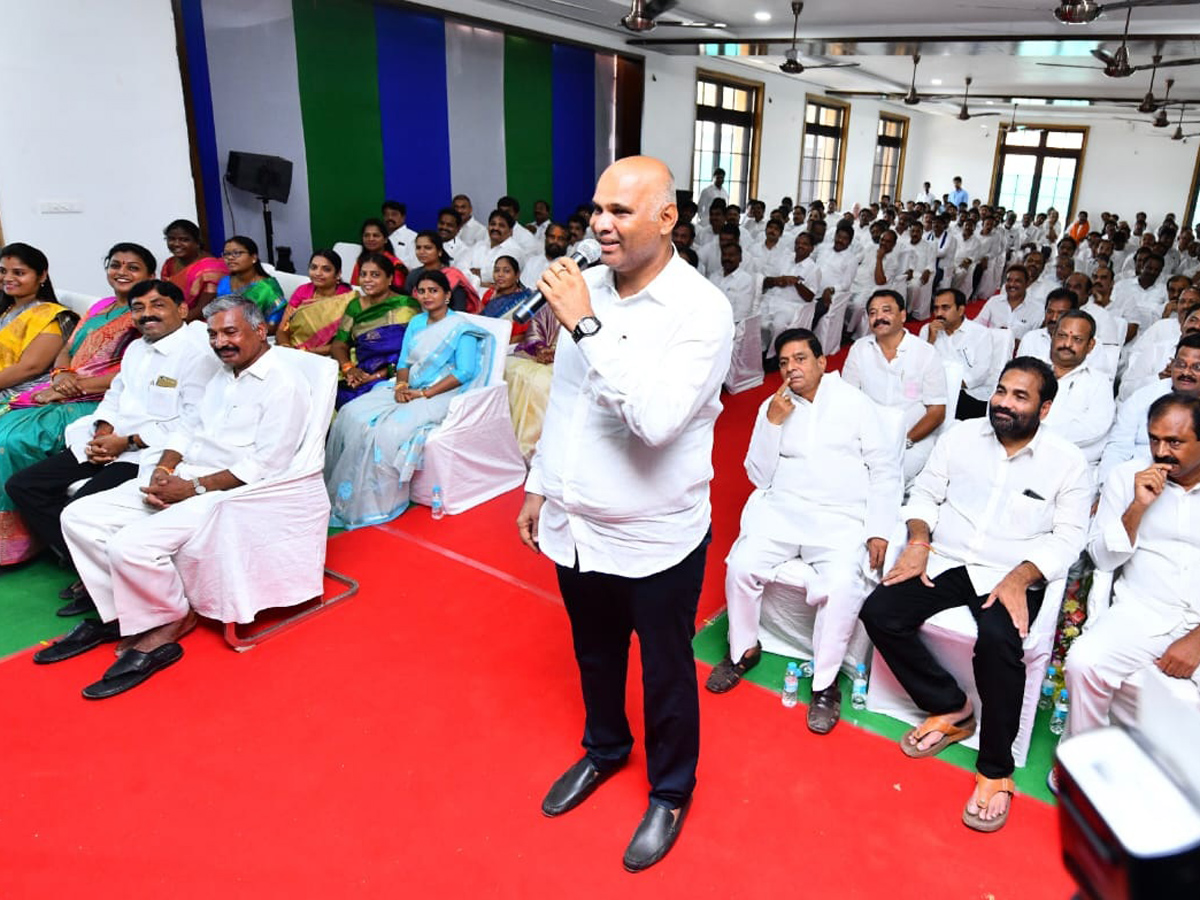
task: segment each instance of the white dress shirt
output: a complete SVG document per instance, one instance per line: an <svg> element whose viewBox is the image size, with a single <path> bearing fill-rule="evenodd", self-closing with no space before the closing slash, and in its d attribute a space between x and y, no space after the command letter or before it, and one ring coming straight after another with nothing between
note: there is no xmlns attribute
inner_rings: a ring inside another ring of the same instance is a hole
<svg viewBox="0 0 1200 900"><path fill-rule="evenodd" d="M1081 364L1058 378L1058 390L1049 412L1042 423L1080 448L1091 467L1098 465L1115 413L1115 407L1111 381L1101 372L1091 367L1086 358Z"/></svg>
<svg viewBox="0 0 1200 900"><path fill-rule="evenodd" d="M763 401L758 412L744 466L755 488L742 515L742 533L760 534L796 544L840 548L860 546L871 537L889 538L895 526L902 495L898 445L881 425L878 412L865 394L849 385L834 372L823 374L812 402L787 391L795 408L779 426L769 422L765 414L772 397Z"/></svg>
<svg viewBox="0 0 1200 900"><path fill-rule="evenodd" d="M726 276L720 268L709 280L724 294L731 306L735 323L739 323L758 310L760 294L761 279L741 267Z"/></svg>
<svg viewBox="0 0 1200 900"><path fill-rule="evenodd" d="M702 275L708 277L721 271L721 265L720 261L721 249L718 241L711 241L701 246L693 248L697 255L697 267Z"/></svg>
<svg viewBox="0 0 1200 900"><path fill-rule="evenodd" d="M996 386L990 383L989 376L993 368L993 350L991 338L987 329L972 319L964 319L953 333L939 333L932 346L942 360L960 363L963 369L963 382L967 394L977 400L988 401ZM919 339L928 343L929 323L921 327ZM954 411L948 410L948 418Z"/></svg>
<svg viewBox="0 0 1200 900"><path fill-rule="evenodd" d="M539 548L559 565L632 577L645 577L675 565L698 546L710 527L709 483L713 473L711 455L714 422L721 409L719 389L729 367L734 329L730 304L718 290L676 254L654 280L635 296L619 297L609 268L599 265L584 272L601 330L577 343L567 340L559 342L544 427L531 464L525 490L545 497L539 524Z"/></svg>
<svg viewBox="0 0 1200 900"><path fill-rule="evenodd" d="M1125 333L1119 333L1117 325L1117 315L1112 311L1111 306L1102 306L1090 298L1080 309L1092 316L1096 324L1096 343L1111 347L1119 347L1124 344Z"/></svg>
<svg viewBox="0 0 1200 900"><path fill-rule="evenodd" d="M1044 319L1044 309L1029 300L1028 296L1013 310L1006 295L1003 291L988 300L984 305L975 321L986 327L995 328L1006 328L1012 331L1016 341L1020 341L1030 331L1037 328Z"/></svg>
<svg viewBox="0 0 1200 900"><path fill-rule="evenodd" d="M1083 452L1061 437L1041 427L1026 446L1010 457L986 418L959 422L942 436L914 483L908 504L901 510L901 520L918 519L927 523L932 531L934 552L928 558L929 577L964 564L977 594L988 594L1004 576L1024 560L1033 563L1048 581L1063 577L1083 547L1093 493Z"/></svg>
<svg viewBox="0 0 1200 900"><path fill-rule="evenodd" d="M1124 280L1113 286L1111 308L1114 313L1139 326L1139 332L1143 332L1162 318L1162 312L1167 302L1165 280L1161 277L1149 288L1142 288L1136 277Z"/></svg>
<svg viewBox="0 0 1200 900"><path fill-rule="evenodd" d="M476 245L469 268L479 270L478 278L481 285L490 287L493 283L494 264L498 258L505 255L514 257L523 270L525 257L524 251L516 241L511 236L495 246L490 246L490 240L481 245Z"/></svg>
<svg viewBox="0 0 1200 900"><path fill-rule="evenodd" d="M1101 485L1105 484L1109 475L1118 465L1131 459L1139 459L1145 468L1151 461L1148 433L1148 411L1153 402L1172 390L1172 382L1170 378L1157 380L1144 386L1118 404L1115 418L1102 453L1097 479Z"/></svg>
<svg viewBox="0 0 1200 900"><path fill-rule="evenodd" d="M1021 338L1017 354L1021 356L1029 356L1051 364L1052 341L1047 327L1040 327L1030 331Z"/></svg>
<svg viewBox="0 0 1200 900"><path fill-rule="evenodd" d="M486 246L489 240L488 232L485 225L473 217L462 223L457 236L464 244L477 245L482 244Z"/></svg>
<svg viewBox="0 0 1200 900"><path fill-rule="evenodd" d="M900 271L904 273L911 269L913 273L913 284L918 283L922 273L928 270L932 274L935 270L935 251L933 245L922 238L915 243L908 239L898 242L895 252L902 253Z"/></svg>
<svg viewBox="0 0 1200 900"><path fill-rule="evenodd" d="M143 461L157 462L171 433L180 426L193 427L198 420L200 401L207 383L223 366L209 345L204 322L192 322L152 343L139 339L131 343L123 356L120 370L94 413L69 425L64 435L69 447L80 462L86 461L86 445L93 438L97 422L108 422L116 435L137 435L146 448L139 450L124 450L117 460L137 464Z"/></svg>
<svg viewBox="0 0 1200 900"><path fill-rule="evenodd" d="M1153 623L1150 633L1166 634L1182 624L1191 630L1200 626L1200 529L1200 484L1187 490L1169 479L1161 494L1145 511L1132 543L1121 519L1134 497L1134 475L1148 464L1140 460L1132 460L1115 468L1106 482L1088 542L1089 553L1099 569L1112 571L1120 566L1122 570L1113 587L1115 603L1138 602L1144 622Z"/></svg>
<svg viewBox="0 0 1200 900"><path fill-rule="evenodd" d="M548 268L552 261L547 257L544 251L527 259L524 264L520 276L521 282L530 289L534 289L542 273Z"/></svg>
<svg viewBox="0 0 1200 900"><path fill-rule="evenodd" d="M1173 360L1182 332L1178 317L1174 316L1157 320L1138 335L1128 350L1128 358L1122 373L1119 395L1120 399L1127 399L1137 390L1158 379L1164 368Z"/></svg>
<svg viewBox="0 0 1200 900"><path fill-rule="evenodd" d="M720 198L728 203L729 199L729 194L725 189L711 183L702 190L697 201L698 211L698 216L701 221L707 221L710 207L715 199Z"/></svg>
<svg viewBox="0 0 1200 900"><path fill-rule="evenodd" d="M834 251L831 246L829 252L821 259L816 259L816 264L819 268L822 290L832 286L834 290L833 299L846 298L852 288L859 261L851 246L842 251Z"/></svg>
<svg viewBox="0 0 1200 900"><path fill-rule="evenodd" d="M402 225L389 235L389 241L392 247L393 254L411 270L419 266L415 251L416 232L411 229L406 225Z"/></svg>
<svg viewBox="0 0 1200 900"><path fill-rule="evenodd" d="M291 462L305 430L310 406L309 390L286 365L278 361L278 354L297 351L270 349L236 377L231 368L223 365L209 381L200 402L199 421L193 428L180 427L167 438L165 449L179 452L190 473L201 474L228 470L243 483L253 483L284 471Z"/></svg>
<svg viewBox="0 0 1200 900"><path fill-rule="evenodd" d="M880 405L904 409L904 425L906 433L925 415L927 406L947 404L946 381L940 358L931 345L905 330L892 360L886 358L873 333L857 340L851 346L842 371L842 376L848 384L859 388L872 400ZM932 434L923 439L921 443L935 439Z"/></svg>

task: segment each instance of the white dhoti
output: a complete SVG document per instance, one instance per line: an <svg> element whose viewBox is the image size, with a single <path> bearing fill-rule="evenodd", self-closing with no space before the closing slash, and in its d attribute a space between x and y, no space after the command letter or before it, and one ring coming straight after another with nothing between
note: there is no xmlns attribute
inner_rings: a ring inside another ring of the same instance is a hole
<svg viewBox="0 0 1200 900"><path fill-rule="evenodd" d="M930 456L937 437L936 432L914 443L913 447L904 449L902 465L902 476L906 490L924 467ZM953 406L947 405L947 416L953 418Z"/></svg>
<svg viewBox="0 0 1200 900"><path fill-rule="evenodd" d="M907 301L908 319L923 320L929 318L931 313L931 302L933 283L933 275L927 282L922 284L918 273L907 285Z"/></svg>
<svg viewBox="0 0 1200 900"><path fill-rule="evenodd" d="M81 579L105 623L118 619L122 635L132 635L185 618L189 608L181 578L174 564L174 555L197 533L220 498L220 492L214 491L179 502L159 511L145 504L140 488L147 482L139 477L106 492L86 496L68 505L61 518L64 537ZM191 471L180 465L179 477L195 478L212 470Z"/></svg>
<svg viewBox="0 0 1200 900"><path fill-rule="evenodd" d="M1196 625L1183 622L1164 632L1160 617L1152 615L1138 602L1124 601L1114 605L1072 644L1065 662L1064 677L1070 701L1066 732L1069 736L1109 725L1109 713L1114 695L1126 681L1138 672L1151 667L1173 642L1193 630ZM1194 701L1200 702L1200 668L1190 680L1171 678L1173 692L1188 691Z"/></svg>
<svg viewBox="0 0 1200 900"><path fill-rule="evenodd" d="M819 691L834 683L846 652L861 608L872 585L865 576L867 563L865 546L835 549L782 541L743 532L734 543L727 558L726 595L730 656L735 661L757 645L763 591L779 565L798 557L815 570L818 581L807 590L807 603L815 608L813 677L812 688Z"/></svg>

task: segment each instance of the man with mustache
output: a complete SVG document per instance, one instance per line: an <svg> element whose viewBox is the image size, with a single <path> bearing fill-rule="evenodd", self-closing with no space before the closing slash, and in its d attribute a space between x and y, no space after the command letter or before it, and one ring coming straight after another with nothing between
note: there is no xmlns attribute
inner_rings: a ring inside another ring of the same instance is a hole
<svg viewBox="0 0 1200 900"><path fill-rule="evenodd" d="M933 303L933 318L922 327L918 337L931 343L941 360L958 362L963 368L962 386L957 396L955 419L981 418L987 414L987 402L993 389L987 380L993 365L993 349L988 329L965 316L966 297L962 292L952 289L938 292Z"/></svg>
<svg viewBox="0 0 1200 900"><path fill-rule="evenodd" d="M1018 264L1008 267L1002 292L987 300L975 321L988 328L1009 328L1013 333L1014 339L1019 342L1027 332L1037 327L1044 317L1044 304L1032 301L1026 295L1031 273L1023 266ZM1040 266L1041 254L1031 252L1026 260Z"/></svg>
<svg viewBox="0 0 1200 900"><path fill-rule="evenodd" d="M31 529L62 561L71 562L59 520L69 502L68 488L77 481L87 480L74 494L74 501L115 487L137 476L139 461L156 459L170 433L181 424L193 425L205 384L221 366L207 346L205 329L201 323L186 324L187 308L184 293L171 282L151 279L132 286L128 300L134 324L143 337L126 349L121 369L95 413L70 425L65 433L68 449L13 475L4 487ZM95 611L91 599L84 596L58 611L63 617ZM98 624L90 619L76 627L91 631Z"/></svg>
<svg viewBox="0 0 1200 900"><path fill-rule="evenodd" d="M777 566L797 556L816 571L807 602L815 607L813 696L807 716L808 728L819 735L829 733L840 718L841 695L836 678L853 633L859 609L881 567L903 494L896 450L869 399L826 368L826 358L815 335L805 328L781 332L774 348L784 384L760 406L744 465L755 488L742 513L741 532L727 557L726 592L729 626L729 652L706 681L707 690L721 694L733 688L762 657L758 636L763 591Z"/></svg>
<svg viewBox="0 0 1200 900"><path fill-rule="evenodd" d="M1094 476L1115 414L1112 385L1107 376L1090 365L1090 355L1095 346L1095 323L1088 313L1070 309L1059 318L1052 336L1051 364L1058 382L1058 392L1050 413L1042 420L1045 427L1053 430L1082 449Z"/></svg>
<svg viewBox="0 0 1200 900"><path fill-rule="evenodd" d="M1157 399L1150 407L1146 426L1153 463L1135 459L1116 467L1106 483L1087 549L1100 570L1121 570L1113 585L1114 604L1070 647L1064 673L1071 701L1065 734L1074 735L1108 724L1113 695L1134 673L1151 668L1151 677L1166 678L1172 691L1195 705L1200 697L1200 571L1200 489L1200 398L1172 393Z"/></svg>
<svg viewBox="0 0 1200 900"><path fill-rule="evenodd" d="M118 660L104 672L103 678L83 689L85 699L104 699L131 689L183 657L179 640L198 622L173 559L177 551L205 526L222 492L265 479L287 468L299 448L309 416L309 387L280 357L295 350L274 349L267 343L265 322L258 306L235 295L215 298L204 310L210 346L223 364L205 385L195 421L180 424L168 437L148 479L140 478L72 503L63 511L62 527L66 545L103 622L82 633L80 627L33 657L36 663L58 662L106 642L121 641Z"/></svg>
<svg viewBox="0 0 1200 900"><path fill-rule="evenodd" d="M844 364L842 378L849 384L860 389L877 404L903 409L906 435L903 469L905 484L910 483L929 457L935 438L935 432L944 420L947 399L945 374L938 354L928 343L911 334L904 326L906 318L902 296L893 290L877 290L866 304L866 315L871 333L853 343Z"/></svg>
<svg viewBox="0 0 1200 900"><path fill-rule="evenodd" d="M534 285L548 266L566 254L569 238L569 234L565 226L556 222L549 222L544 229L544 253L536 254L525 263L521 271L521 281L527 285Z"/></svg>
<svg viewBox="0 0 1200 900"><path fill-rule="evenodd" d="M975 682L984 709L975 788L961 818L969 828L990 832L1001 828L1007 818L1014 792L1012 743L1018 732L1026 678L1022 642L1042 603L1043 583L1063 577L1083 547L1092 493L1085 459L1078 448L1040 424L1050 410L1058 388L1054 373L1044 362L1021 356L1006 365L990 402L988 421L961 421L941 437L900 515L907 524L907 546L859 612L875 647L917 705L931 716L901 738L901 750L910 757L928 757L975 733L977 713L966 694L923 643L917 631L926 619L944 609L967 605L979 630L974 649Z"/></svg>
<svg viewBox="0 0 1200 900"><path fill-rule="evenodd" d="M1169 378L1158 379L1134 392L1129 398L1119 402L1117 413L1103 452L1099 469L1099 483L1104 485L1113 469L1125 461L1136 458L1144 463L1150 460L1145 423L1149 408L1157 398L1171 393L1200 398L1200 309L1194 316L1193 331L1184 335L1176 347L1173 359L1168 365Z"/></svg>
<svg viewBox="0 0 1200 900"><path fill-rule="evenodd" d="M1067 312L1078 308L1079 300L1074 293L1064 288L1058 288L1047 297L1042 326L1027 333L1021 340L1019 350L1020 355L1030 356L1052 364L1053 335L1059 319Z"/></svg>

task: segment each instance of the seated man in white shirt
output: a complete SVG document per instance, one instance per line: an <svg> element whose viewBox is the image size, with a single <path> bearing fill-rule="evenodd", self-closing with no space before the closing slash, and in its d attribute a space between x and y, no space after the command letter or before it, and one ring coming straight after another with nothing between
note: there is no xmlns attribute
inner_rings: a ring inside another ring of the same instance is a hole
<svg viewBox="0 0 1200 900"><path fill-rule="evenodd" d="M974 321L988 328L1007 328L1013 332L1014 340L1019 341L1030 331L1037 327L1044 317L1044 305L1029 300L1027 293L1029 275L1024 266L1017 264L1008 267L1002 292L988 300Z"/></svg>
<svg viewBox="0 0 1200 900"><path fill-rule="evenodd" d="M1149 408L1159 397L1171 392L1183 395L1200 397L1200 316L1198 314L1195 331L1180 338L1173 359L1167 366L1168 378L1155 380L1136 391L1126 399L1119 401L1116 415L1102 454L1098 475L1099 484L1103 486L1112 470L1122 463L1135 458L1145 462L1150 460L1145 423Z"/></svg>
<svg viewBox="0 0 1200 900"><path fill-rule="evenodd" d="M993 368L993 351L991 338L987 329L965 316L966 299L961 291L951 289L938 292L933 301L933 318L920 329L919 338L932 344L941 359L959 363L963 370L962 384L957 397L955 419L981 418L987 414L987 401L994 387L988 380Z"/></svg>
<svg viewBox="0 0 1200 900"><path fill-rule="evenodd" d="M179 426L193 424L204 387L220 365L209 347L204 326L198 322L186 324L187 304L183 292L171 282L152 279L133 285L127 298L133 323L143 337L129 345L122 359L122 366L97 409L76 427L67 428L67 449L12 475L4 487L32 532L64 562L70 565L70 556L62 534L60 515L69 503L115 487L137 476L141 459L157 459L169 434ZM58 613L66 617L95 610L81 582L73 586L74 599ZM69 498L68 488L77 481L86 482Z"/></svg>
<svg viewBox="0 0 1200 900"><path fill-rule="evenodd" d="M1161 377L1164 368L1172 358L1174 349L1185 330L1184 326L1190 316L1200 310L1200 290L1189 288L1181 292L1182 301L1177 301L1177 311L1154 322L1139 335L1127 351L1127 357L1121 374L1119 398L1124 400L1145 385Z"/></svg>
<svg viewBox="0 0 1200 900"><path fill-rule="evenodd" d="M103 699L131 689L183 657L178 640L197 624L173 556L204 527L223 491L267 478L285 469L300 447L309 414L309 389L278 356L293 351L269 347L263 315L255 304L233 295L215 299L205 309L210 344L223 365L206 385L195 427L178 429L168 439L147 484L140 478L69 504L62 514L62 530L73 561L105 624L84 621L63 639L34 655L37 663L57 662L107 642L122 640L118 659L97 682L83 689L85 699Z"/></svg>
<svg viewBox="0 0 1200 900"><path fill-rule="evenodd" d="M1067 312L1078 308L1079 302L1078 297L1068 289L1060 288L1047 295L1045 311L1041 327L1030 331L1021 339L1018 354L1025 356L1030 356L1052 364L1052 349L1053 335L1059 319Z"/></svg>
<svg viewBox="0 0 1200 900"><path fill-rule="evenodd" d="M1070 698L1066 735L1074 735L1107 725L1114 693L1134 675L1152 667L1172 682L1172 690L1200 706L1200 592L1200 529L1194 527L1200 516L1200 399L1173 394L1156 399L1148 414L1148 436L1153 462L1147 467L1142 460L1126 462L1113 471L1105 486L1087 547L1098 568L1121 571L1113 585L1114 604L1072 644L1066 659L1064 675Z"/></svg>
<svg viewBox="0 0 1200 900"><path fill-rule="evenodd" d="M762 277L760 307L763 348L772 347L777 336L796 322L806 304L814 304L823 290L823 282L821 274L812 258L812 244L809 235L805 231L796 236L794 243L794 255L791 264L779 274Z"/></svg>
<svg viewBox="0 0 1200 900"><path fill-rule="evenodd" d="M548 202L542 198L534 201L533 209L534 213L533 221L525 225L526 229L530 231L539 242L544 240L545 232L551 221L551 210Z"/></svg>
<svg viewBox="0 0 1200 900"><path fill-rule="evenodd" d="M1077 446L1087 459L1095 483L1095 474L1115 413L1112 385L1106 375L1090 366L1091 354L1095 347L1095 323L1088 313L1071 309L1059 318L1053 335L1052 366L1058 382L1058 391L1050 412L1043 420L1043 426L1054 431Z"/></svg>
<svg viewBox="0 0 1200 900"><path fill-rule="evenodd" d="M906 434L903 474L906 485L916 476L932 452L936 431L944 420L947 400L945 375L940 357L930 344L911 334L904 326L906 319L903 300L897 291L879 289L867 303L867 315L871 334L854 342L843 366L842 377L847 383L858 388L879 405L903 409Z"/></svg>
<svg viewBox="0 0 1200 900"><path fill-rule="evenodd" d="M542 242L520 223L520 202L514 197L506 195L497 200L497 208L508 213L513 220L513 224L511 233L513 241L518 245L522 254L522 261L527 258L539 254L542 248Z"/></svg>
<svg viewBox="0 0 1200 900"><path fill-rule="evenodd" d="M853 245L853 227L848 220L842 219L835 227L834 239L829 251L823 256L814 256L821 277L822 293L818 297L812 323L813 329L826 313L844 318L845 309L851 295L853 282L859 261L859 257ZM839 322L834 332L836 336L835 340L840 344L843 323ZM838 346L826 348L826 352L836 352Z"/></svg>
<svg viewBox="0 0 1200 900"><path fill-rule="evenodd" d="M857 269L848 310L846 329L855 340L867 334L866 304L869 298L879 289L896 289L902 258L896 250L897 233L878 221L871 224L871 232L878 235L878 242L868 240L868 246L863 247L863 257Z"/></svg>
<svg viewBox="0 0 1200 900"><path fill-rule="evenodd" d="M782 387L761 404L744 465L755 488L742 512L741 531L727 558L726 593L729 627L729 653L714 669L705 686L718 694L729 690L761 659L758 631L763 590L778 566L797 557L814 568L817 578L809 587L809 603L815 605L813 697L808 714L808 728L821 735L831 730L840 716L840 693L836 679L856 622L857 613L881 565L902 498L896 445L880 425L878 413L866 396L826 369L826 358L815 335L805 328L782 332L775 348L783 378Z"/></svg>
<svg viewBox="0 0 1200 900"><path fill-rule="evenodd" d="M543 246L544 250L530 258L523 266L521 272L521 278L523 283L529 286L535 285L543 272L554 261L566 255L569 236L566 227L558 223L551 222L547 224L544 230Z"/></svg>
<svg viewBox="0 0 1200 900"><path fill-rule="evenodd" d="M1165 281L1160 276L1163 270L1164 261L1161 255L1152 252L1145 256L1138 276L1118 282L1113 289L1113 312L1125 318L1129 323L1137 325L1139 332L1143 332L1162 317L1162 312L1168 300Z"/></svg>
<svg viewBox="0 0 1200 900"><path fill-rule="evenodd" d="M415 252L416 233L406 225L407 217L407 208L405 204L394 200L386 200L381 207L381 218L385 225L393 254L411 270L419 266Z"/></svg>
<svg viewBox="0 0 1200 900"><path fill-rule="evenodd" d="M454 209L458 214L460 223L459 238L464 244L472 245L485 244L488 236L487 228L473 217L473 206L469 197L464 194L458 194L453 198L452 205Z"/></svg>
<svg viewBox="0 0 1200 900"><path fill-rule="evenodd" d="M502 256L510 256L516 259L523 268L526 255L520 246L513 238L514 218L504 210L496 209L489 215L487 228L488 240L484 243L475 246L469 269L470 274L484 287L490 287L493 282L493 271L497 259Z"/></svg>
<svg viewBox="0 0 1200 900"><path fill-rule="evenodd" d="M721 291L731 303L735 325L757 311L759 300L759 279L753 274L742 267L743 252L739 243L727 243L721 249L721 270L708 278Z"/></svg>
<svg viewBox="0 0 1200 900"><path fill-rule="evenodd" d="M465 274L472 255L472 246L467 242L462 240L459 236L461 220L457 211L450 207L439 210L436 229L443 242L443 249L453 265Z"/></svg>
<svg viewBox="0 0 1200 900"><path fill-rule="evenodd" d="M772 219L767 222L763 230L763 239L747 245L743 244L743 260L761 276L779 274L789 264L794 254L794 237L791 246L782 241L783 227L778 221Z"/></svg>
<svg viewBox="0 0 1200 900"><path fill-rule="evenodd" d="M923 229L920 223L914 221L906 231L907 239L901 241L896 252L902 252L901 276L906 284L906 305L916 319L925 318L929 314L933 286L932 281L935 269L935 253L933 245L925 239Z"/></svg>
<svg viewBox="0 0 1200 900"><path fill-rule="evenodd" d="M1006 822L1014 792L1012 744L1018 732L1026 678L1022 643L1043 599L1044 582L1063 577L1083 547L1091 495L1085 460L1078 448L1039 425L1050 409L1058 386L1047 364L1023 356L1008 362L989 406L989 420L960 422L941 438L900 516L907 522L908 544L859 613L877 651L919 708L931 716L900 739L901 749L910 757L932 756L976 731L976 713L963 689L930 652L918 633L923 621L945 609L966 605L978 624L973 662L975 683L984 709L975 788L962 814L964 825L979 831L996 831Z"/></svg>

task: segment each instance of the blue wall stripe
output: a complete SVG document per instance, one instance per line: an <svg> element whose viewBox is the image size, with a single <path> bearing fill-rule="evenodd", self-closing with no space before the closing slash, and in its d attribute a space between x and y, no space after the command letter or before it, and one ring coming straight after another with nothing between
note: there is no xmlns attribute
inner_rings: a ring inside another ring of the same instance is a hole
<svg viewBox="0 0 1200 900"><path fill-rule="evenodd" d="M433 227L438 209L449 204L451 197L450 138L448 114L444 19L379 5L375 6L380 114L383 147L384 183L388 198L407 203L410 228Z"/></svg>
<svg viewBox="0 0 1200 900"><path fill-rule="evenodd" d="M207 240L210 251L219 254L224 245L225 233L223 210L221 198L221 171L219 161L201 0L182 0L181 5L188 72L194 117L195 137L201 170L202 194L206 210L208 231Z"/></svg>
<svg viewBox="0 0 1200 900"><path fill-rule="evenodd" d="M552 104L553 126L553 179L554 201L553 216L558 221L565 221L578 204L590 202L595 186L596 131L595 114L595 53L583 49L555 44L552 48L553 92Z"/></svg>

